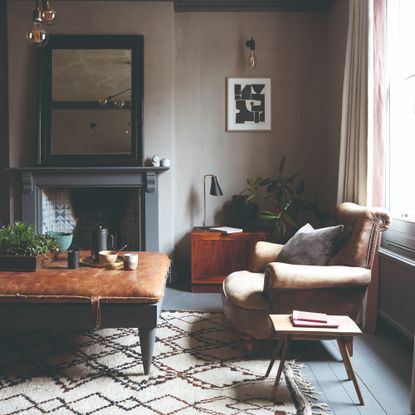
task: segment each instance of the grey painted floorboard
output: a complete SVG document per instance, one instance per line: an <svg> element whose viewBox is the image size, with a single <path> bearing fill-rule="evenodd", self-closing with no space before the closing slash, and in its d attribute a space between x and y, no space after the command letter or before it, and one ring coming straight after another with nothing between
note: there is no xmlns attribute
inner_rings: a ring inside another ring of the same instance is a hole
<svg viewBox="0 0 415 415"><path fill-rule="evenodd" d="M353 367L358 380L365 404L364 406L357 405L356 408L360 414L368 415L377 414L381 415L386 414L386 412L379 403L368 387L368 386L361 376L361 371L357 369L357 361L356 357L359 353L358 348L355 344L354 356L351 358ZM332 352L333 354L338 355L338 361L329 362L328 364L339 382L349 395L350 399L353 403L358 404L358 398L353 384L351 380L347 380L347 375L342 361L340 360L341 356L336 343L333 341L324 341L324 346Z"/></svg>
<svg viewBox="0 0 415 415"><path fill-rule="evenodd" d="M409 415L412 354L412 344L393 329L381 324L376 335L364 334L355 338L354 349L354 354L351 360L359 382L365 401L365 406L354 405L358 402L352 381L346 381L346 373L335 342L330 341L320 342L294 342L290 348L291 355L306 366L302 370L303 375L316 386L317 391L322 393L320 400L328 403L332 409L331 414L336 415ZM193 293L167 288L163 306L163 310L187 310L213 312L222 312L221 295ZM271 376L275 376L275 369Z"/></svg>

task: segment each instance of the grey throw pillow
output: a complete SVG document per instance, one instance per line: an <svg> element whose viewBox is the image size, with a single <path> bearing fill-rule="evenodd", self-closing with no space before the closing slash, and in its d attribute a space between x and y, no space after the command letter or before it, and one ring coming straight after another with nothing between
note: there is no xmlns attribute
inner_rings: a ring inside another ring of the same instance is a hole
<svg viewBox="0 0 415 415"><path fill-rule="evenodd" d="M285 245L281 252L278 256L277 261L292 264L317 265L325 265L335 252L337 241L343 230L344 226L342 225L318 229L314 229L309 223L300 228L297 232Z"/></svg>

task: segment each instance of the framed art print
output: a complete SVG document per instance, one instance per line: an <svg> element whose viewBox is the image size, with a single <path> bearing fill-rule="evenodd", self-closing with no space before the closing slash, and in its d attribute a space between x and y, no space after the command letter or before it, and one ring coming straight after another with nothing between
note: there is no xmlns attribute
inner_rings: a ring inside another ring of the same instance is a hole
<svg viewBox="0 0 415 415"><path fill-rule="evenodd" d="M267 131L271 130L271 78L227 78L227 131Z"/></svg>

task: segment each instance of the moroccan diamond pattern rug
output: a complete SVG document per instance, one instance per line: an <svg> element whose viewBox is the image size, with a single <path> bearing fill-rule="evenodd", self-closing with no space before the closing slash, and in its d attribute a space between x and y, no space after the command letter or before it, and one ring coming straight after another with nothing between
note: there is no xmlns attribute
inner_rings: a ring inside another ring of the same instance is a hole
<svg viewBox="0 0 415 415"><path fill-rule="evenodd" d="M56 331L5 332L0 335L0 415L23 414L27 415L38 414L98 414L103 415L136 414L188 415L201 414L217 415L260 414L304 414L321 413L325 406L317 403L311 385L303 379L296 364L290 363L286 366L275 404L270 400L277 364L268 379L264 379L270 356L249 358L244 354L237 334L233 332L222 313L182 312L163 312L160 319L151 374L147 377L143 373L137 329L119 329Z"/></svg>

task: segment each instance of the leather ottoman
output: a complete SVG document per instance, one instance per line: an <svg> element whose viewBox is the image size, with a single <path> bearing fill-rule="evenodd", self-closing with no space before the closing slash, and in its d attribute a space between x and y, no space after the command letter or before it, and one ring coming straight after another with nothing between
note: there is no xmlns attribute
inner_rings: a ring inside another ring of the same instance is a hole
<svg viewBox="0 0 415 415"><path fill-rule="evenodd" d="M107 328L138 327L145 375L150 372L157 325L164 293L166 281L170 266L170 259L163 253L139 252L139 265L136 271L113 270L85 267L74 270L67 268L66 255L62 255L54 262L36 272L0 272L0 329ZM89 255L86 251L80 255Z"/></svg>

